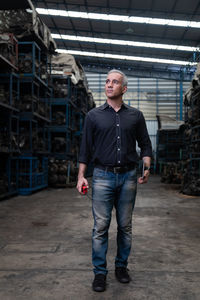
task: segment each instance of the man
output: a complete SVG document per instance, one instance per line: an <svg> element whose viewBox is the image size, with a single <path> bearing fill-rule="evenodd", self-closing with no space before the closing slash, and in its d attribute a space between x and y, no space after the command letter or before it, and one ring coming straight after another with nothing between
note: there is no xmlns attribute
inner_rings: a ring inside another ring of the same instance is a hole
<svg viewBox="0 0 200 300"><path fill-rule="evenodd" d="M124 94L127 90L127 77L120 71L116 70L112 70L108 73L105 85L105 92L107 99L105 104L97 108L92 109L87 115L85 121L79 159L79 170L77 186L78 191L82 194L82 185L88 186L88 182L84 175L89 161L93 162L95 167L93 175L92 192L92 204L94 223L92 242L92 259L95 277L93 283L93 290L99 292L105 291L106 283L107 268L106 257L108 245L108 231L111 219L111 213L114 205L116 209L116 217L118 226L117 231L117 254L115 260L115 274L117 279L122 283L128 283L130 279L127 268L128 258L131 248L132 224L132 214L134 206L136 193L137 179L136 169L138 158L136 151L136 140L141 150L141 155L144 165L144 176L139 178L138 182L142 184L147 182L150 172L150 166L152 153L151 144L143 115L140 111L125 104L122 99Z"/></svg>

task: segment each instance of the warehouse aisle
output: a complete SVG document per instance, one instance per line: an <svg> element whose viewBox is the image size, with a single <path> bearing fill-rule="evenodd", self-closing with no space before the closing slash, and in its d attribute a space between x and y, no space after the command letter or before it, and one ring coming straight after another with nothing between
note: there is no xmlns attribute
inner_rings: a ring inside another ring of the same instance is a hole
<svg viewBox="0 0 200 300"><path fill-rule="evenodd" d="M107 289L104 293L96 293L92 291L91 284L93 277L91 262L91 235L92 225L91 202L87 197L79 195L75 189L48 189L30 196L20 196L0 202L0 299L5 300L66 300L115 299L120 300L139 299L170 299L191 300L200 299L200 259L199 255L200 251L200 197L186 196L179 193L176 185L166 185L159 182L159 177L152 176L148 185L139 186L136 207L134 214L134 228L133 251L129 261L129 267L132 280L130 284L124 285L117 282L114 276L114 256L116 251L115 240L116 225L114 217L111 225L108 258L108 265L109 269Z"/></svg>

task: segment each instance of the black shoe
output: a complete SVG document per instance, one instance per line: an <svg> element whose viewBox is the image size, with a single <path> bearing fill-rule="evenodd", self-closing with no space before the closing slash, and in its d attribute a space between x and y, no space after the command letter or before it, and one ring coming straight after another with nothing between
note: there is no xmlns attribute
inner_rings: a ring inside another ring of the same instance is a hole
<svg viewBox="0 0 200 300"><path fill-rule="evenodd" d="M124 283L129 283L130 281L130 277L128 273L128 269L125 267L116 267L115 272L116 278L117 278L119 282Z"/></svg>
<svg viewBox="0 0 200 300"><path fill-rule="evenodd" d="M92 285L94 291L99 292L101 292L105 291L106 287L106 275L102 274L96 274Z"/></svg>

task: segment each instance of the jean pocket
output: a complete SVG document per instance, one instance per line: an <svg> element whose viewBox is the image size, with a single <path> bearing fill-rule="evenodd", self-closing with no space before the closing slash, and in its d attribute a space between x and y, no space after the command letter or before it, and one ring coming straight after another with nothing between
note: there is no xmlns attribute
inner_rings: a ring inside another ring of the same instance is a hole
<svg viewBox="0 0 200 300"><path fill-rule="evenodd" d="M137 180L137 169L136 168L132 170L130 170L127 174L127 178L135 181Z"/></svg>
<svg viewBox="0 0 200 300"><path fill-rule="evenodd" d="M105 170L100 169L98 168L94 168L93 174L93 178L104 178L105 176L105 172L106 174Z"/></svg>

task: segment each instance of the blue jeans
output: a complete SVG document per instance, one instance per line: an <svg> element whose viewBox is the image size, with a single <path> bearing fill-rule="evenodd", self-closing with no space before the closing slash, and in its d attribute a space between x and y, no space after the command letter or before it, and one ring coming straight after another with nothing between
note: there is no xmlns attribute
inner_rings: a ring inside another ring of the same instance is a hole
<svg viewBox="0 0 200 300"><path fill-rule="evenodd" d="M128 263L128 258L131 249L132 235L132 214L135 202L137 183L137 178L136 169L129 171L125 173L117 174L97 168L95 168L93 173L92 194L93 201L92 206L94 220L94 224L92 240L92 261L94 268L94 274L98 273L107 274L107 266L106 257L108 246L108 232L110 224L113 206L115 206L117 223L118 226L117 231L117 254L115 260L115 267L126 267Z"/></svg>

